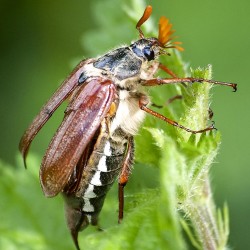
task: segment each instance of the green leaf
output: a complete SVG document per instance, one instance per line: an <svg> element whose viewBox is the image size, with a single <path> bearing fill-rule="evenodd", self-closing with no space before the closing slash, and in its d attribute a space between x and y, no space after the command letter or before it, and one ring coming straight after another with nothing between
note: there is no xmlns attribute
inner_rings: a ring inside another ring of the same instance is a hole
<svg viewBox="0 0 250 250"><path fill-rule="evenodd" d="M29 168L25 171L22 160L19 158L17 164L18 168L15 168L0 161L0 194L1 198L0 207L1 214L0 233L0 249L49 249L53 248L70 249L71 241L68 237L68 234L65 223L63 220L64 215L62 203L62 199L58 197L54 199L46 199L43 195L39 184L38 173L40 162L39 164L38 158L31 155L29 155ZM64 243L57 240L61 238L65 239Z"/></svg>

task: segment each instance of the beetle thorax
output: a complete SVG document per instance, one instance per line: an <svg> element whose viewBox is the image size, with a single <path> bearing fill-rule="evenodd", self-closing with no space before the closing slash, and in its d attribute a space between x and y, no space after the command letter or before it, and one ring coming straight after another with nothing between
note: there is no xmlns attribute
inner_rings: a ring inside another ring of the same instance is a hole
<svg viewBox="0 0 250 250"><path fill-rule="evenodd" d="M119 103L117 111L111 123L111 127L110 129L111 135L115 133L117 129L122 129L122 131L126 134L131 135L135 135L137 132L139 127L144 119L145 115L145 112L140 109L138 105L140 96L139 98L140 93L124 90L120 90L119 93Z"/></svg>

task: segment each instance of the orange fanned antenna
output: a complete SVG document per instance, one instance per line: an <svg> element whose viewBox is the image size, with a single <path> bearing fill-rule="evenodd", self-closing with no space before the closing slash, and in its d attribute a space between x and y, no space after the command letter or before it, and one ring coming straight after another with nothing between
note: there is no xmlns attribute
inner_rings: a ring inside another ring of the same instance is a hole
<svg viewBox="0 0 250 250"><path fill-rule="evenodd" d="M167 48L175 48L180 51L182 51L184 50L181 46L177 46L182 43L180 42L176 42L170 43L170 41L175 37L171 37L171 36L175 31L176 30L172 30L172 24L169 23L169 19L168 19L165 17L161 17L159 21L159 29L158 40L162 47Z"/></svg>
<svg viewBox="0 0 250 250"><path fill-rule="evenodd" d="M152 12L152 6L148 5L145 9L145 10L142 16L138 22L137 23L136 27L138 30L141 38L144 38L144 35L140 27L141 27L142 24L147 21L150 16Z"/></svg>

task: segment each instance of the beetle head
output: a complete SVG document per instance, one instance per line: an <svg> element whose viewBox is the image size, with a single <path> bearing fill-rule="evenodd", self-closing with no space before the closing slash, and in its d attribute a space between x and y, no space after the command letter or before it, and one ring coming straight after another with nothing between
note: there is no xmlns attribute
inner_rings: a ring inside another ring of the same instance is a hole
<svg viewBox="0 0 250 250"><path fill-rule="evenodd" d="M157 38L142 38L135 42L130 45L131 50L138 56L148 61L154 60L160 54L161 48L159 45L158 40Z"/></svg>
<svg viewBox="0 0 250 250"><path fill-rule="evenodd" d="M142 24L147 21L150 16L152 12L152 6L148 5L150 6L147 6L142 16L135 27L138 29L139 33L141 39L137 41L130 46L133 51L137 56L142 57L146 60L151 61L149 60L154 60L155 58L161 54L170 54L165 51L165 49L172 48L176 49L183 52L183 48L180 46L181 42L172 42L172 40L176 37L172 37L172 34L176 31L172 30L172 25L166 17L161 17L159 21L159 29L158 38L145 38L143 33L141 29Z"/></svg>

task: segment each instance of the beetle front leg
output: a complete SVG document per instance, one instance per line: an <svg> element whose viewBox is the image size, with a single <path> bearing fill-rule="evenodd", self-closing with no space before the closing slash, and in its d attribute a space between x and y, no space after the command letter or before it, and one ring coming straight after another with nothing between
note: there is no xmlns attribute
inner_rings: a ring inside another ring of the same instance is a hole
<svg viewBox="0 0 250 250"><path fill-rule="evenodd" d="M195 82L202 83L204 82L214 84L227 86L232 87L234 92L238 91L237 90L237 84L233 83L223 82L219 81L215 81L208 79L198 78L188 77L186 78L154 78L149 80L145 80L143 84L141 85L146 86L154 86L166 84L173 84L186 82L187 83L193 83Z"/></svg>
<svg viewBox="0 0 250 250"><path fill-rule="evenodd" d="M130 137L128 140L127 148L124 159L122 165L121 173L119 177L118 186L118 190L119 208L118 223L120 223L123 218L124 202L124 188L128 181L129 176L131 171L131 166L133 162L134 156L134 141L133 137Z"/></svg>
<svg viewBox="0 0 250 250"><path fill-rule="evenodd" d="M160 67L158 68L162 70L174 78L178 78L176 74L163 64L161 63L160 62L158 67Z"/></svg>
<svg viewBox="0 0 250 250"><path fill-rule="evenodd" d="M147 107L147 106L149 103L148 98L144 95L142 95L139 100L139 105L140 109L141 109L146 112L168 123L173 126L175 126L179 128L183 129L186 131L194 134L201 133L215 129L214 124L204 129L200 130L192 130L183 126L175 121L172 120L158 113Z"/></svg>

